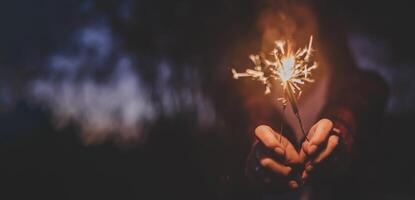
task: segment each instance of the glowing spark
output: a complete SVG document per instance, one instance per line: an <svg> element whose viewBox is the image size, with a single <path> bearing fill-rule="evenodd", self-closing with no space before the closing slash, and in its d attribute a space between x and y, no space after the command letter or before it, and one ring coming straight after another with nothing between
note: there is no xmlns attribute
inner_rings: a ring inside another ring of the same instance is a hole
<svg viewBox="0 0 415 200"><path fill-rule="evenodd" d="M317 62L311 59L313 50L312 47L313 38L311 35L308 46L301 48L294 52L291 44L287 41L275 41L275 47L268 56L268 57L256 55L250 55L250 58L254 64L254 69L246 69L244 73L239 73L234 69L232 69L233 76L236 80L240 77L250 77L254 80L262 82L266 86L265 94L270 94L274 79L275 80L279 81L284 91L284 96L277 99L282 103L284 108L289 101L292 108L300 124L303 134L305 135L302 124L296 101L302 93L301 86L308 82L315 82L311 77L311 71L317 68Z"/></svg>
<svg viewBox="0 0 415 200"><path fill-rule="evenodd" d="M255 65L253 69L246 69L244 73L239 73L234 69L232 69L233 76L236 80L241 77L250 77L263 83L266 87L265 93L268 94L272 85L272 80L278 80L283 88L284 92L289 92L286 90L291 90L296 99L299 97L302 91L301 86L308 82L315 82L311 77L311 71L317 68L317 62L310 60L312 49L313 36L311 36L307 47L298 49L294 54L289 42L283 41L275 41L276 46L270 54L271 59L264 58L258 55L250 55L250 58ZM287 97L282 97L277 100L287 102Z"/></svg>

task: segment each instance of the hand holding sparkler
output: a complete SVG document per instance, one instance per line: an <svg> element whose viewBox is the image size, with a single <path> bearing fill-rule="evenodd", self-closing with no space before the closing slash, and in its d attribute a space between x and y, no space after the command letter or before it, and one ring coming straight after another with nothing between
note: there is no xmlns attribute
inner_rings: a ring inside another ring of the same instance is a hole
<svg viewBox="0 0 415 200"><path fill-rule="evenodd" d="M306 160L307 157L309 159L305 164L304 169L302 173L302 179L304 180L308 179L309 174L316 170L321 163L327 160L328 157L332 155L339 143L340 137L340 132L338 128L334 127L333 122L328 119L322 119L315 124L314 124L310 130L308 135L310 139L309 141L305 141L303 142L300 154L301 160Z"/></svg>
<svg viewBox="0 0 415 200"><path fill-rule="evenodd" d="M266 183L272 182L274 185L281 189L291 188L292 189L297 188L301 184L299 167L302 163L300 157L295 148L288 139L275 131L270 126L260 125L255 130L255 135L258 140L254 145L252 150L247 160L247 172L251 179Z"/></svg>
<svg viewBox="0 0 415 200"><path fill-rule="evenodd" d="M305 179L314 166L328 157L337 145L339 137L335 135L328 135L331 131L332 125L329 120L322 120L314 126L309 132L310 140L304 129L297 104L297 100L301 96L302 90L301 86L308 82L315 82L311 77L311 71L317 68L317 64L312 58L312 49L313 37L311 36L307 46L294 52L291 44L287 41L279 41L275 42L275 47L269 55L269 58L263 55L251 55L250 58L254 64L253 69L246 69L244 73L239 73L234 69L232 69L233 76L236 80L241 77L249 77L262 83L266 86L265 94L269 94L274 83L278 81L282 87L284 96L277 99L282 103L284 112L289 102L297 119L303 135L306 140L299 154L292 148L286 148L293 146L286 138L282 136L282 127L279 135L270 128L260 126L256 131L256 134L260 145L255 145L255 147L266 146L262 151L267 150L283 158L282 164L272 156L260 154L250 157L256 157L261 166L275 173L284 176L283 180L289 180L289 187L296 188ZM301 177L297 170L292 173L293 167L299 169L304 169ZM298 166L307 160L307 165L303 168ZM276 144L283 144L285 140L286 146L281 147ZM319 147L325 144L328 145L325 147ZM285 154L289 152L290 155Z"/></svg>

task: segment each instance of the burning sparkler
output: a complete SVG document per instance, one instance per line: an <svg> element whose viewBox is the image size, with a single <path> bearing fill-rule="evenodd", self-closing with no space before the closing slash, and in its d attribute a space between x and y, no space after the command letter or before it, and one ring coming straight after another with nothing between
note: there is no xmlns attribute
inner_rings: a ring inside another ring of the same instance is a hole
<svg viewBox="0 0 415 200"><path fill-rule="evenodd" d="M302 91L301 86L308 82L315 82L311 77L311 71L317 68L317 62L311 59L313 50L312 47L313 38L311 35L308 46L301 48L294 52L292 46L292 44L287 41L275 41L275 47L267 57L262 55L250 55L250 58L254 64L254 69L248 69L243 73L239 73L234 69L232 69L233 76L236 80L241 77L250 77L254 80L257 80L263 83L266 87L265 94L269 94L273 85L274 80L279 81L284 92L284 96L277 99L282 103L284 111L289 102L293 111L296 116L304 136L308 142L308 139L303 127L302 122L297 104L297 100L301 95Z"/></svg>

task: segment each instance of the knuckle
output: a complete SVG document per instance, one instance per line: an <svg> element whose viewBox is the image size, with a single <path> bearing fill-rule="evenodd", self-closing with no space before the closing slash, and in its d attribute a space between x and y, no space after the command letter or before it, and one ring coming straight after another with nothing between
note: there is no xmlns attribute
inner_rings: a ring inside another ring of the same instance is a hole
<svg viewBox="0 0 415 200"><path fill-rule="evenodd" d="M261 126L257 126L254 131L255 132L255 136L260 139L264 138L263 136L265 132L265 130L269 129L270 127L266 125L259 125Z"/></svg>
<svg viewBox="0 0 415 200"><path fill-rule="evenodd" d="M321 119L320 121L324 127L329 128L331 128L333 126L333 122L331 120L324 118L325 119Z"/></svg>
<svg viewBox="0 0 415 200"><path fill-rule="evenodd" d="M302 148L305 152L308 151L308 142L303 142L302 147Z"/></svg>
<svg viewBox="0 0 415 200"><path fill-rule="evenodd" d="M300 162L298 158L290 158L292 157L286 159L287 163L292 164L293 165L301 163Z"/></svg>
<svg viewBox="0 0 415 200"><path fill-rule="evenodd" d="M258 133L264 130L265 129L269 129L270 127L266 125L260 125L255 128L255 133Z"/></svg>
<svg viewBox="0 0 415 200"><path fill-rule="evenodd" d="M338 136L333 136L332 140L330 140L328 144L330 148L334 148L339 144L339 140Z"/></svg>
<svg viewBox="0 0 415 200"><path fill-rule="evenodd" d="M334 124L330 121L331 120L323 119L319 121L318 126L316 130L316 134L322 137L324 137L328 135L333 125Z"/></svg>
<svg viewBox="0 0 415 200"><path fill-rule="evenodd" d="M292 180L291 182L290 180L288 184L291 189L295 189L299 187L298 183L297 182Z"/></svg>
<svg viewBox="0 0 415 200"><path fill-rule="evenodd" d="M265 143L264 146L269 149L272 149L277 145L275 144L271 141L269 141Z"/></svg>
<svg viewBox="0 0 415 200"><path fill-rule="evenodd" d="M271 149L276 148L274 147L278 145L276 138L276 136L269 130L272 130L269 126L265 125L259 125L255 130L255 134L257 138L266 148Z"/></svg>
<svg viewBox="0 0 415 200"><path fill-rule="evenodd" d="M316 166L322 162L327 156L328 155L322 154L320 155L311 162L313 166L311 170L313 170L315 166Z"/></svg>
<svg viewBox="0 0 415 200"><path fill-rule="evenodd" d="M287 167L286 171L285 171L284 175L287 176L291 173L292 169L291 167Z"/></svg>
<svg viewBox="0 0 415 200"><path fill-rule="evenodd" d="M260 129L261 128L257 127L254 132L256 137L259 138L260 138L261 134L260 136Z"/></svg>
<svg viewBox="0 0 415 200"><path fill-rule="evenodd" d="M314 164L312 165L316 165L320 164L320 163L322 159L315 159L312 163Z"/></svg>
<svg viewBox="0 0 415 200"><path fill-rule="evenodd" d="M270 158L262 158L260 161L261 166L265 167L269 167L271 165L272 161Z"/></svg>

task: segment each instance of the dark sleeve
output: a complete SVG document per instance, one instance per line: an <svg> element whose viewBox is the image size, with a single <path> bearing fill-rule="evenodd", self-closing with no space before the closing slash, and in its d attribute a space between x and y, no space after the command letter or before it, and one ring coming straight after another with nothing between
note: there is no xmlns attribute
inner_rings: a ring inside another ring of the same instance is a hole
<svg viewBox="0 0 415 200"><path fill-rule="evenodd" d="M344 32L334 24L330 24L330 29L326 30L323 36L321 49L328 60L328 64L331 70L331 84L329 87L328 102L322 111L322 118L329 118L334 122L334 126L339 129L343 140L349 153L354 151L354 141L359 138L369 136L372 126L380 121L387 101L388 93L388 89L386 84L381 77L374 73L365 71L358 68L354 60L347 42L347 38Z"/></svg>
<svg viewBox="0 0 415 200"><path fill-rule="evenodd" d="M338 128L348 151L350 154L353 150L354 139L361 134L371 134L366 132L369 127L375 124L381 119L385 106L388 94L386 85L380 77L375 74L368 72L360 71L355 68L353 68L348 71L344 71L338 75L334 74L332 79L333 84L330 90L328 103L322 113L322 117L331 119L334 123L335 128Z"/></svg>

